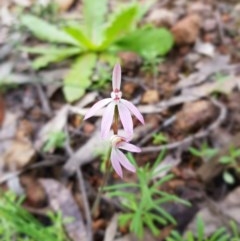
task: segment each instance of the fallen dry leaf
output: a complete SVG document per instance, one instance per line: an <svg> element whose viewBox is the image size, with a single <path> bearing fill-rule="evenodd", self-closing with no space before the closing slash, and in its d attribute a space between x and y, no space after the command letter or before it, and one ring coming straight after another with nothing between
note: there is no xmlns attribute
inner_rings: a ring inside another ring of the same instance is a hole
<svg viewBox="0 0 240 241"><path fill-rule="evenodd" d="M40 182L44 188L47 194L49 203L51 208L56 212L57 212L61 211L63 218L73 218L73 221L69 223L65 223L64 225L67 233L70 238L74 241L84 241L88 240L87 235L87 234L83 221L82 215L79 210L79 208L76 203L72 196L71 192L64 186L60 183L52 179L40 179Z"/></svg>
<svg viewBox="0 0 240 241"><path fill-rule="evenodd" d="M195 42L197 39L198 38L201 24L201 19L198 14L194 14L187 16L178 22L176 24L171 30L172 33L174 37L176 43L179 45L191 44Z"/></svg>
<svg viewBox="0 0 240 241"><path fill-rule="evenodd" d="M194 49L197 53L210 57L214 57L215 53L215 49L214 45L210 43L206 43L201 41L197 41L194 47Z"/></svg>
<svg viewBox="0 0 240 241"><path fill-rule="evenodd" d="M157 90L147 90L143 95L141 102L145 104L151 104L159 102L159 94Z"/></svg>
<svg viewBox="0 0 240 241"><path fill-rule="evenodd" d="M36 154L36 150L34 149L29 137L31 136L32 131L32 127L31 123L25 120L21 121L17 127L17 115L14 115L7 112L7 114L4 122L9 121L8 123L3 125L3 133L0 133L2 136L5 130L5 135L13 134L10 136L5 136L5 138L9 138L10 140L1 145L1 150L2 154L0 157L0 162L4 168L5 168L9 171L15 171L20 169L24 167L28 164L34 161Z"/></svg>
<svg viewBox="0 0 240 241"><path fill-rule="evenodd" d="M33 177L28 175L22 175L20 178L20 182L21 184L24 189L24 193L26 197L25 201L24 199L24 204L28 205L28 206L36 208L40 208L46 206L47 202L47 198L46 193L43 187L36 178Z"/></svg>
<svg viewBox="0 0 240 241"><path fill-rule="evenodd" d="M181 80L179 82L176 87L176 91L180 89L184 89L191 86L198 85L210 79L211 75L224 71L224 73L231 75L234 75L237 69L238 65L234 65L230 64L230 56L226 55L222 55L216 54L213 58L209 59L209 58L196 64L196 68L198 71L191 74L187 77L183 76L181 76Z"/></svg>
<svg viewBox="0 0 240 241"><path fill-rule="evenodd" d="M196 96L201 97L208 96L212 93L215 92L227 94L230 94L234 88L238 87L239 89L240 81L240 76L230 76L225 79L217 81L217 80L211 82L205 83L196 87L188 88L183 89L182 94L182 95L191 96Z"/></svg>
<svg viewBox="0 0 240 241"><path fill-rule="evenodd" d="M45 124L38 134L37 141L36 139L35 146L38 150L42 148L43 144L45 143L48 138L50 133L52 132L61 131L63 130L65 125L66 125L69 108L69 105L65 105L56 113L55 117Z"/></svg>
<svg viewBox="0 0 240 241"><path fill-rule="evenodd" d="M108 227L107 226L105 234L104 238L104 241L113 241L117 231L118 223L119 214L114 214L114 215L110 221Z"/></svg>
<svg viewBox="0 0 240 241"><path fill-rule="evenodd" d="M240 201L240 189L239 187L232 192L222 201L218 203L211 200L207 201L203 207L203 209L198 212L196 216L198 216L199 215L202 219L205 225L204 234L206 237L210 235L218 229L218 228L223 227L229 227L229 223L230 219L235 221L237 226L239 227L240 223L240 215L239 217L240 204L239 199ZM194 218L188 226L187 230L190 230L197 234L196 225L196 218Z"/></svg>
<svg viewBox="0 0 240 241"><path fill-rule="evenodd" d="M13 141L11 145L2 156L1 158L1 162L4 163L5 168L6 168L10 171L15 171L24 167L28 164L30 164L34 160L36 153L35 148L34 150L32 143L27 139L23 140L19 140L17 139Z"/></svg>

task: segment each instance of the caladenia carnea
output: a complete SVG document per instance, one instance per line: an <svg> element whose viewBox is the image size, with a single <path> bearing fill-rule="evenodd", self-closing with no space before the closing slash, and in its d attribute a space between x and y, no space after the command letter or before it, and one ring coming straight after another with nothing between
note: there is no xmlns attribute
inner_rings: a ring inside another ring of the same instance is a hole
<svg viewBox="0 0 240 241"><path fill-rule="evenodd" d="M113 130L113 136L109 138L110 144L110 150L108 153L108 161L111 161L112 167L121 178L123 177L122 166L131 172L135 172L135 168L120 149L125 150L131 152L141 152L140 148L134 145L129 143L133 134L133 123L131 113L144 125L144 119L142 115L137 108L130 102L122 98L122 92L120 91L121 81L121 66L118 64L116 64L113 71L112 80L112 84L113 90L111 93L111 98L107 98L99 101L92 106L87 113L84 118L85 120L91 117L99 110L106 106L107 106L104 111L102 120L101 125L101 135L104 140L109 137L111 126ZM119 120L121 122L127 137L120 136L118 133Z"/></svg>
<svg viewBox="0 0 240 241"><path fill-rule="evenodd" d="M136 107L130 102L126 100L122 99L122 92L120 91L121 81L121 68L119 64L116 64L113 71L112 80L112 84L113 90L111 93L111 98L107 98L99 101L92 106L87 113L84 118L85 120L93 116L96 112L102 108L107 105L103 115L101 126L101 134L102 138L109 137L111 126L113 130L113 135L109 139L110 145L106 161L106 172L104 176L102 185L94 203L92 207L92 215L95 217L97 213L97 209L99 205L100 199L103 192L103 188L106 184L111 170L108 166L111 162L113 168L120 177L123 178L122 166L131 172L135 172L136 168L130 162L121 150L133 152L141 152L140 148L130 143L129 142L133 134L133 123L131 113L144 125L144 119L142 115ZM118 133L119 120L120 120L124 129L125 133L127 137L121 136Z"/></svg>
<svg viewBox="0 0 240 241"><path fill-rule="evenodd" d="M112 86L113 90L111 93L111 98L106 98L95 103L90 109L87 113L84 118L85 120L91 117L99 110L106 106L103 116L101 124L101 137L106 138L109 134L113 120L116 125L116 118L118 122L119 117L125 131L130 137L133 133L133 123L131 113L144 125L144 119L142 115L136 107L130 102L122 98L122 92L120 91L121 81L121 66L118 64L116 64L113 71L112 80ZM115 130L113 134L117 134Z"/></svg>

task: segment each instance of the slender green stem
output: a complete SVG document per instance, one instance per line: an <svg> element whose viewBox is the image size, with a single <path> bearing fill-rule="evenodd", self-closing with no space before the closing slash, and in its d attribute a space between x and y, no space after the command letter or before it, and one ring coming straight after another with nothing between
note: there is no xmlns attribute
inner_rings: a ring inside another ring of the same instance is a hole
<svg viewBox="0 0 240 241"><path fill-rule="evenodd" d="M111 172L111 168L109 166L110 163L109 163L111 151L111 148L109 148L107 156L106 167L106 171L103 178L103 182L99 190L96 198L92 207L91 213L93 217L96 217L97 216L97 212L99 205L101 196L102 196L104 190L104 186L106 185L109 178L110 172Z"/></svg>

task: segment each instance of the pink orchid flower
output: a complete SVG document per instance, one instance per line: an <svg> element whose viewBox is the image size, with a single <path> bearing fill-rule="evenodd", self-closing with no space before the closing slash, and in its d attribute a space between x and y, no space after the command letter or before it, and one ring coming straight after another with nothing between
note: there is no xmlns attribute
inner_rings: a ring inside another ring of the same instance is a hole
<svg viewBox="0 0 240 241"><path fill-rule="evenodd" d="M127 138L116 135L113 135L111 138L111 142L112 146L111 155L110 157L112 165L117 174L122 178L123 178L122 166L128 170L132 172L135 172L136 170L134 166L132 165L124 154L120 149L122 149L131 152L141 152L141 149L138 147L128 142L129 141Z"/></svg>
<svg viewBox="0 0 240 241"><path fill-rule="evenodd" d="M84 120L89 118L93 116L97 111L101 109L105 106L107 105L107 106L104 112L101 124L101 134L103 138L107 137L107 136L109 132L113 121L115 106L117 106L118 111L124 130L130 135L134 134L133 133L133 122L131 117L131 113L136 116L137 119L143 124L144 124L144 120L142 115L136 107L130 102L126 100L121 98L122 96L122 92L120 91L121 81L121 66L118 64L116 64L113 71L112 78L112 86L113 90L111 93L111 98L106 98L102 100L99 101L92 106L85 116Z"/></svg>

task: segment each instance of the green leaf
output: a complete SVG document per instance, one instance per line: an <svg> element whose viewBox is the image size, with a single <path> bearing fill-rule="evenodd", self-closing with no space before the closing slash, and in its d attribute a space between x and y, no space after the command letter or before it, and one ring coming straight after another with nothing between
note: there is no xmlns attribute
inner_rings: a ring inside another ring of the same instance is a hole
<svg viewBox="0 0 240 241"><path fill-rule="evenodd" d="M190 147L189 150L191 154L195 156L200 157L202 156L202 153L195 148Z"/></svg>
<svg viewBox="0 0 240 241"><path fill-rule="evenodd" d="M87 35L95 45L98 45L102 40L102 36L103 24L105 19L107 15L107 6L108 0L83 0L83 12L84 22L86 26L86 31Z"/></svg>
<svg viewBox="0 0 240 241"><path fill-rule="evenodd" d="M34 69L39 69L45 67L51 63L56 63L75 55L79 54L82 51L78 48L71 47L67 48L64 48L64 49L52 47L53 48L43 48L37 47L39 48L23 48L23 52L24 51L34 54L42 54L41 56L37 58L33 61L32 65Z"/></svg>
<svg viewBox="0 0 240 241"><path fill-rule="evenodd" d="M144 219L144 222L149 228L155 237L156 236L160 234L160 232L159 228L155 225L153 220L150 214L149 215L145 215L143 219Z"/></svg>
<svg viewBox="0 0 240 241"><path fill-rule="evenodd" d="M83 30L80 26L75 25L71 25L64 28L64 30L67 34L71 36L76 40L77 40L81 47L88 50L94 48L94 44L92 43L90 38L88 38Z"/></svg>
<svg viewBox="0 0 240 241"><path fill-rule="evenodd" d="M222 164L230 164L232 161L231 157L228 156L224 156L220 158L219 162Z"/></svg>
<svg viewBox="0 0 240 241"><path fill-rule="evenodd" d="M60 43L74 45L79 45L78 41L77 41L69 35L55 26L39 18L32 15L23 15L21 18L21 23L29 29L35 36L41 40L56 43Z"/></svg>
<svg viewBox="0 0 240 241"><path fill-rule="evenodd" d="M171 233L171 235L174 239L174 241L183 241L182 237L180 235L177 231L173 230Z"/></svg>
<svg viewBox="0 0 240 241"><path fill-rule="evenodd" d="M204 223L201 217L199 215L197 218L197 229L198 241L203 241L204 239Z"/></svg>
<svg viewBox="0 0 240 241"><path fill-rule="evenodd" d="M130 33L119 41L117 43L118 50L130 50L135 52L147 59L151 58L155 58L157 56L163 56L167 54L172 48L174 43L172 34L166 29L162 28L157 29L149 26L134 31L134 32Z"/></svg>
<svg viewBox="0 0 240 241"><path fill-rule="evenodd" d="M120 215L118 220L119 222L120 227L122 227L128 224L128 223L133 217L133 213L125 213L127 214L122 214Z"/></svg>
<svg viewBox="0 0 240 241"><path fill-rule="evenodd" d="M106 48L116 40L118 39L128 32L133 26L133 24L136 18L137 12L137 6L132 4L128 6L121 9L114 14L105 29L104 34L104 39L105 37L103 44L101 45L101 49L105 49Z"/></svg>
<svg viewBox="0 0 240 241"><path fill-rule="evenodd" d="M64 85L63 89L65 97L68 102L72 102L78 100L84 94L86 89L90 86L91 82L90 78L92 74L92 71L95 66L97 59L97 58L96 54L91 53L79 57L73 65L69 72L65 78L64 81Z"/></svg>
<svg viewBox="0 0 240 241"><path fill-rule="evenodd" d="M176 223L176 221L171 214L170 214L162 208L159 206L155 206L155 209L167 220L171 223L175 225Z"/></svg>
<svg viewBox="0 0 240 241"><path fill-rule="evenodd" d="M234 184L235 182L235 180L232 174L227 171L224 171L223 176L224 181L229 184Z"/></svg>
<svg viewBox="0 0 240 241"><path fill-rule="evenodd" d="M232 154L233 157L236 158L240 156L240 149L235 149Z"/></svg>
<svg viewBox="0 0 240 241"><path fill-rule="evenodd" d="M224 234L225 236L226 230L223 226L222 228L220 228L214 232L214 235L213 233L209 241L218 241L220 237L221 238Z"/></svg>
<svg viewBox="0 0 240 241"><path fill-rule="evenodd" d="M194 236L192 232L190 231L188 231L186 235L188 241L194 241Z"/></svg>

